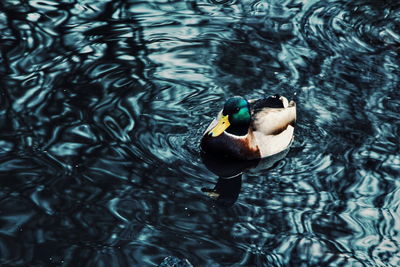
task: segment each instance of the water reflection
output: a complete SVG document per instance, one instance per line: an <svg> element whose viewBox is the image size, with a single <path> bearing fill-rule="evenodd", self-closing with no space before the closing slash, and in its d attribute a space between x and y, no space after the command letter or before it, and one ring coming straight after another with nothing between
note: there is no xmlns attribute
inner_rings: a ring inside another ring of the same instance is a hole
<svg viewBox="0 0 400 267"><path fill-rule="evenodd" d="M218 204L224 207L231 207L236 201L238 199L242 184L242 175L249 170L258 173L266 173L277 164L281 159L285 157L289 150L287 149L275 155L261 159L244 161L237 160L218 157L212 154L202 153L202 161L209 170L218 176L218 180L214 188L204 188L200 189L210 197L216 200Z"/></svg>
<svg viewBox="0 0 400 267"><path fill-rule="evenodd" d="M238 175L228 178L219 177L217 183L213 189L204 188L200 189L210 197L217 200L217 204L227 207L231 206L235 203L238 198L240 192L242 181L242 174L238 174Z"/></svg>

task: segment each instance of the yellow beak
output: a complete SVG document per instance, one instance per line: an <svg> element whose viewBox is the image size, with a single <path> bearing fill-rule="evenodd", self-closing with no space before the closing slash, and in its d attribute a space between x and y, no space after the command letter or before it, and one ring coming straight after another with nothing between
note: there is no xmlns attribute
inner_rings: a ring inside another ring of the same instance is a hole
<svg viewBox="0 0 400 267"><path fill-rule="evenodd" d="M230 125L228 115L224 116L221 116L220 120L219 120L217 125L210 131L210 134L214 137L216 137L223 133Z"/></svg>

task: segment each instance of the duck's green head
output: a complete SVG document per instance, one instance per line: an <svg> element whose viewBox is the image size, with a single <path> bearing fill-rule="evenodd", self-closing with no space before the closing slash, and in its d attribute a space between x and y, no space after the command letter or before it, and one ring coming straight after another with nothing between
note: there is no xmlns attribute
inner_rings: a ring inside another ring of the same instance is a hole
<svg viewBox="0 0 400 267"><path fill-rule="evenodd" d="M218 136L225 131L231 134L242 136L247 134L251 122L251 118L250 107L248 101L244 98L239 96L235 96L230 98L225 102L221 117L219 119L218 123L209 133L214 137Z"/></svg>

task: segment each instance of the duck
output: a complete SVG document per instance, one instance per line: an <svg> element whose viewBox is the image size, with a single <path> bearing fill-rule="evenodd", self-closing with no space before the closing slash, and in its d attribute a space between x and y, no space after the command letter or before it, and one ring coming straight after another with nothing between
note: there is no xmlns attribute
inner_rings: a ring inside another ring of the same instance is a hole
<svg viewBox="0 0 400 267"><path fill-rule="evenodd" d="M239 160L253 160L265 158L279 153L289 148L294 138L294 132L296 121L296 104L292 99L290 103L286 97L277 94L263 98L250 100L240 96L233 96L226 100L222 110L220 110L216 117L210 124L202 136L200 144L202 152L211 155L223 158L229 158Z"/></svg>

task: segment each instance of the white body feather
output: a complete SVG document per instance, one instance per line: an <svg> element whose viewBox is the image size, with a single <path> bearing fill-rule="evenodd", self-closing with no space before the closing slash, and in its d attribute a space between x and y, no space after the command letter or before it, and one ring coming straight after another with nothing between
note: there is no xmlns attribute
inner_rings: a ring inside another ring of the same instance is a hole
<svg viewBox="0 0 400 267"><path fill-rule="evenodd" d="M294 128L292 124L296 121L296 104L292 100L289 104L286 98L282 97L281 98L285 108L266 108L255 115L254 122L255 130L253 133L255 137L254 139L260 149L261 157L265 157L273 155L282 151L289 147L292 141L294 133Z"/></svg>

